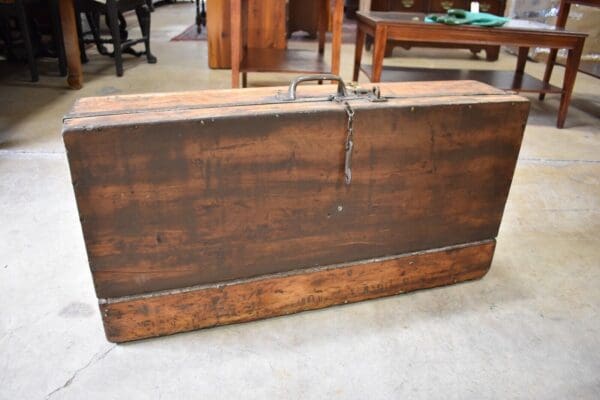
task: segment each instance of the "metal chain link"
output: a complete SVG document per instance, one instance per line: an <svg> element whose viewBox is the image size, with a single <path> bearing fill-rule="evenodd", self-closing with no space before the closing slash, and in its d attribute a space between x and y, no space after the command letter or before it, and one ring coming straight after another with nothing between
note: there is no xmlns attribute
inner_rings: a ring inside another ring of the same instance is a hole
<svg viewBox="0 0 600 400"><path fill-rule="evenodd" d="M352 172L351 168L353 145L353 131L354 111L348 102L344 100L345 110L348 118L347 123L347 135L345 147L345 166L344 170L345 178L345 182L348 186L351 182L352 178Z"/></svg>

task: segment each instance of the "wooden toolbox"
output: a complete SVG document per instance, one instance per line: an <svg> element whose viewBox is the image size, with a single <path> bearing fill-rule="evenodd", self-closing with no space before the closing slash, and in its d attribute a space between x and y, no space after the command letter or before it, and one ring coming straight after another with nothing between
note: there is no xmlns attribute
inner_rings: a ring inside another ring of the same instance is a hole
<svg viewBox="0 0 600 400"><path fill-rule="evenodd" d="M490 267L497 235L520 147L529 108L528 100L473 81L382 83L376 88L348 88L344 85L297 85L303 80L338 79L335 75L297 78L288 88L260 88L87 98L79 100L64 121L63 134L87 252L107 338L120 342L292 313L480 278Z"/></svg>

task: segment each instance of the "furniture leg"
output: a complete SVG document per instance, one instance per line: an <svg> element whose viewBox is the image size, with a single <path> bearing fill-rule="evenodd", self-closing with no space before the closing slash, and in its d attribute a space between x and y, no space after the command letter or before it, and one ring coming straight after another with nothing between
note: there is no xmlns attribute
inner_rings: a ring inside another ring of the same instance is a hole
<svg viewBox="0 0 600 400"><path fill-rule="evenodd" d="M378 25L375 30L375 35L374 40L372 60L372 71L371 82L380 82L381 78L383 63L387 38L387 28L384 26Z"/></svg>
<svg viewBox="0 0 600 400"><path fill-rule="evenodd" d="M524 73L525 65L527 60L529 49L529 47L519 47L518 54L516 70L516 74L522 75Z"/></svg>
<svg viewBox="0 0 600 400"><path fill-rule="evenodd" d="M497 61L499 57L500 47L501 46L486 46L485 49L486 57L486 61L490 62Z"/></svg>
<svg viewBox="0 0 600 400"><path fill-rule="evenodd" d="M558 14L557 18L556 27L563 28L566 26L566 22L570 11L570 2L562 0L560 5ZM558 49L552 48L550 51L545 70L543 81L545 83L549 83L556 60ZM539 100L544 100L545 96L545 93L539 93Z"/></svg>
<svg viewBox="0 0 600 400"><path fill-rule="evenodd" d="M247 72L242 72L242 88L246 88L247 86Z"/></svg>
<svg viewBox="0 0 600 400"><path fill-rule="evenodd" d="M197 33L201 33L202 28L201 27L200 5L200 0L195 0L196 17Z"/></svg>
<svg viewBox="0 0 600 400"><path fill-rule="evenodd" d="M149 9L145 6L139 6L135 10L137 17L141 30L144 41L146 58L148 63L153 64L157 62L157 58L151 53L150 44L150 38L151 18Z"/></svg>
<svg viewBox="0 0 600 400"><path fill-rule="evenodd" d="M80 58L80 63L86 63L89 61L87 57L84 40L83 30L81 20L81 13L77 7L75 10L75 18L76 28ZM86 17L87 19L87 14Z"/></svg>
<svg viewBox="0 0 600 400"><path fill-rule="evenodd" d="M365 39L366 34L359 24L357 28L355 47L354 65L353 74L353 81L357 82L359 78L362 55Z"/></svg>
<svg viewBox="0 0 600 400"><path fill-rule="evenodd" d="M67 81L70 88L77 89L81 89L83 82L83 77L78 38L77 33L75 14L74 0L59 0L61 23L63 38L67 60L68 74Z"/></svg>
<svg viewBox="0 0 600 400"><path fill-rule="evenodd" d="M563 87L560 104L557 123L557 128L563 128L566 118L578 70L583 48L583 41L581 39L573 49L569 49L565 72L564 76Z"/></svg>
<svg viewBox="0 0 600 400"><path fill-rule="evenodd" d="M108 0L107 5L107 16L109 27L111 31L113 46L113 55L115 59L116 69L116 73L119 77L123 76L122 50L121 45L121 36L120 32L119 23L118 9L115 1Z"/></svg>
<svg viewBox="0 0 600 400"><path fill-rule="evenodd" d="M549 83L552 73L554 65L556 60L558 49L550 49L550 51L547 62L543 80L544 83ZM539 94L539 100L544 100L545 96L545 92L543 92Z"/></svg>
<svg viewBox="0 0 600 400"><path fill-rule="evenodd" d="M103 55L107 55L108 51L101 41L100 28L100 14L97 12L90 13L85 13L86 18L96 45L98 52ZM85 54L85 45L81 52ZM84 45L83 36L80 39ZM86 61L87 63L87 56L85 56Z"/></svg>
<svg viewBox="0 0 600 400"><path fill-rule="evenodd" d="M31 77L31 81L36 83L39 79L39 75L36 63L33 47L31 40L30 31L24 4L22 0L17 0L15 3L17 18L21 32L22 37L24 42L24 46L26 51Z"/></svg>
<svg viewBox="0 0 600 400"><path fill-rule="evenodd" d="M67 71L66 58L63 40L62 39L62 32L60 24L60 18L58 2L57 0L51 0L49 4L51 15L51 20L53 35L53 39L55 46L58 59L58 63L60 76L67 76Z"/></svg>
<svg viewBox="0 0 600 400"><path fill-rule="evenodd" d="M332 26L332 45L331 51L332 55L331 68L333 74L339 75L340 69L341 44L342 38L343 11L344 5L344 0L335 0L335 4L334 8Z"/></svg>
<svg viewBox="0 0 600 400"><path fill-rule="evenodd" d="M321 6L319 11L318 22L318 51L320 55L324 54L325 43L327 26L328 21L327 20L327 14L328 16L327 10L329 6L329 0L320 0Z"/></svg>
<svg viewBox="0 0 600 400"><path fill-rule="evenodd" d="M230 18L231 24L230 23L231 34L231 58L232 88L238 88L240 85L240 67L242 52L242 46L241 25L242 21L241 10L241 0L231 0L230 5Z"/></svg>

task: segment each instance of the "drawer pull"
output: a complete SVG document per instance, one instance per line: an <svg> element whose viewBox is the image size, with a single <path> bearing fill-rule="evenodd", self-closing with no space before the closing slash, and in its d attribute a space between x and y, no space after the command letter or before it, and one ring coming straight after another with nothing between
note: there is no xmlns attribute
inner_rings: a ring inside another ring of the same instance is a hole
<svg viewBox="0 0 600 400"><path fill-rule="evenodd" d="M482 3L484 2L480 3L480 10L483 12L488 12L491 8L491 4L489 3Z"/></svg>
<svg viewBox="0 0 600 400"><path fill-rule="evenodd" d="M447 10L453 7L453 1L443 1L442 0L441 5L444 10Z"/></svg>
<svg viewBox="0 0 600 400"><path fill-rule="evenodd" d="M414 0L402 0L402 2L401 2L404 8L409 8L413 7L414 3Z"/></svg>

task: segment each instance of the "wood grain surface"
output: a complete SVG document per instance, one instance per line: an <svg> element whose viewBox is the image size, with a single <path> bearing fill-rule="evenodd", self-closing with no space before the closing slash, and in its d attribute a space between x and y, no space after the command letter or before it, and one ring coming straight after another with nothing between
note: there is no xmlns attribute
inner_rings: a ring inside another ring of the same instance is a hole
<svg viewBox="0 0 600 400"><path fill-rule="evenodd" d="M381 297L416 290L481 278L489 270L496 241L491 241L431 251L364 263L290 273L221 285L119 300L100 305L108 341L120 342L165 335L202 328L248 321Z"/></svg>
<svg viewBox="0 0 600 400"><path fill-rule="evenodd" d="M171 110L79 118L66 121L64 134L89 260L99 298L125 296L355 261L490 239L496 236L507 197L528 111L528 101L513 95L493 95L404 98L377 104L358 99L350 102L355 111L352 184L344 185L343 171L347 118L343 105L332 102L316 102L190 110Z"/></svg>

